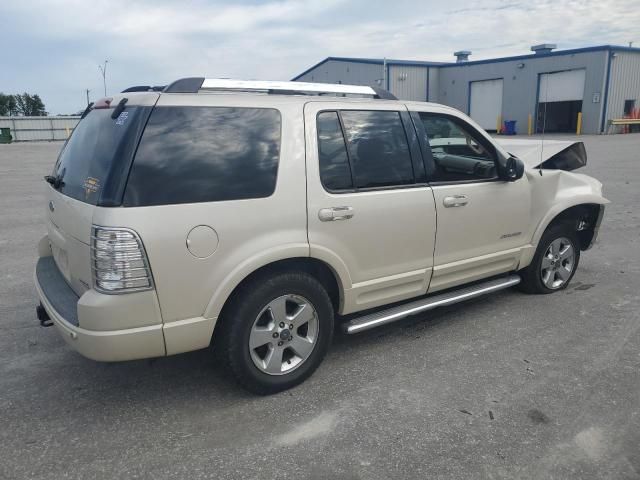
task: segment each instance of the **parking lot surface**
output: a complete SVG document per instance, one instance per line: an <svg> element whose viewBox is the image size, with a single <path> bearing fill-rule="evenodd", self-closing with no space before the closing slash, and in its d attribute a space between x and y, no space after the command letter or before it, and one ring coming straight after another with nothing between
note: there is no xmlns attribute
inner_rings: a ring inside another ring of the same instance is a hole
<svg viewBox="0 0 640 480"><path fill-rule="evenodd" d="M0 145L0 479L228 478L357 479L444 478L551 478L640 479L640 135L583 136L590 161L582 171L604 182L604 195L610 199L597 245L582 256L577 274L567 290L548 296L529 296L512 289L413 318L353 337L337 334L328 357L311 379L293 390L269 397L255 397L235 387L209 350L165 358L115 364L95 363L73 352L53 328L40 328L35 317L36 296L32 280L38 240L44 232L43 175L49 174L61 143Z"/></svg>

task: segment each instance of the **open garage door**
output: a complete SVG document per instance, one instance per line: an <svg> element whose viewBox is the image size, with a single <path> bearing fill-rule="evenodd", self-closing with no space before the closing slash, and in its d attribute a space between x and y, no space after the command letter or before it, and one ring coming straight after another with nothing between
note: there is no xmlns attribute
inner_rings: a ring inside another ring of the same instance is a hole
<svg viewBox="0 0 640 480"><path fill-rule="evenodd" d="M494 80L476 81L470 83L470 117L474 120L483 128L488 131L496 131L498 118L502 113L503 83L503 79L492 79Z"/></svg>
<svg viewBox="0 0 640 480"><path fill-rule="evenodd" d="M575 133L578 113L582 111L582 103L584 95L585 69L579 69L559 72L540 74L538 96L539 101L537 115L537 132Z"/></svg>

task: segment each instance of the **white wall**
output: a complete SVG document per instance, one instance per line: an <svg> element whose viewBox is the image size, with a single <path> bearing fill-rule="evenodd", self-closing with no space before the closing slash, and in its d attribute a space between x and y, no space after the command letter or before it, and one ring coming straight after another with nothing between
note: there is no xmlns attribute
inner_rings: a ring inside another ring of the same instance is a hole
<svg viewBox="0 0 640 480"><path fill-rule="evenodd" d="M59 117L55 116L51 117L31 117L11 116L9 117L0 117L0 128L10 128L13 141L39 141L66 140L68 136L73 130L80 120L80 116Z"/></svg>

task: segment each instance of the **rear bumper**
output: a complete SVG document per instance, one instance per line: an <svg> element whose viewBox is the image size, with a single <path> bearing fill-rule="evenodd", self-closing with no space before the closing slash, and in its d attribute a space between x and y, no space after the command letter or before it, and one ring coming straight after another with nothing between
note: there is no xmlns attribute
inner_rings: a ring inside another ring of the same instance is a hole
<svg viewBox="0 0 640 480"><path fill-rule="evenodd" d="M39 299L54 324L68 344L85 357L99 361L121 361L162 356L166 353L161 321L153 324L139 327L113 330L91 330L79 327L83 324L83 318L77 314L83 311L93 312L98 306L100 311L114 311L106 305L90 305L82 304L83 297L79 299L60 274L51 257L41 257L38 261L35 274L35 285ZM111 302L130 302L132 297L124 295L120 298L113 296L107 300ZM91 300L94 291L88 291Z"/></svg>

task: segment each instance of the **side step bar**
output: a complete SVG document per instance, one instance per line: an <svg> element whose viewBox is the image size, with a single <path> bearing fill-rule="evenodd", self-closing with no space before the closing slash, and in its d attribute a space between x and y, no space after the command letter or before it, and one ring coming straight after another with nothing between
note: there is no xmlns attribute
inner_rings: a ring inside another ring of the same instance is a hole
<svg viewBox="0 0 640 480"><path fill-rule="evenodd" d="M428 297L353 319L343 325L344 333L351 334L359 333L383 325L402 319L409 316L439 307L449 305L471 299L490 293L511 287L520 283L521 277L514 274L445 293Z"/></svg>

